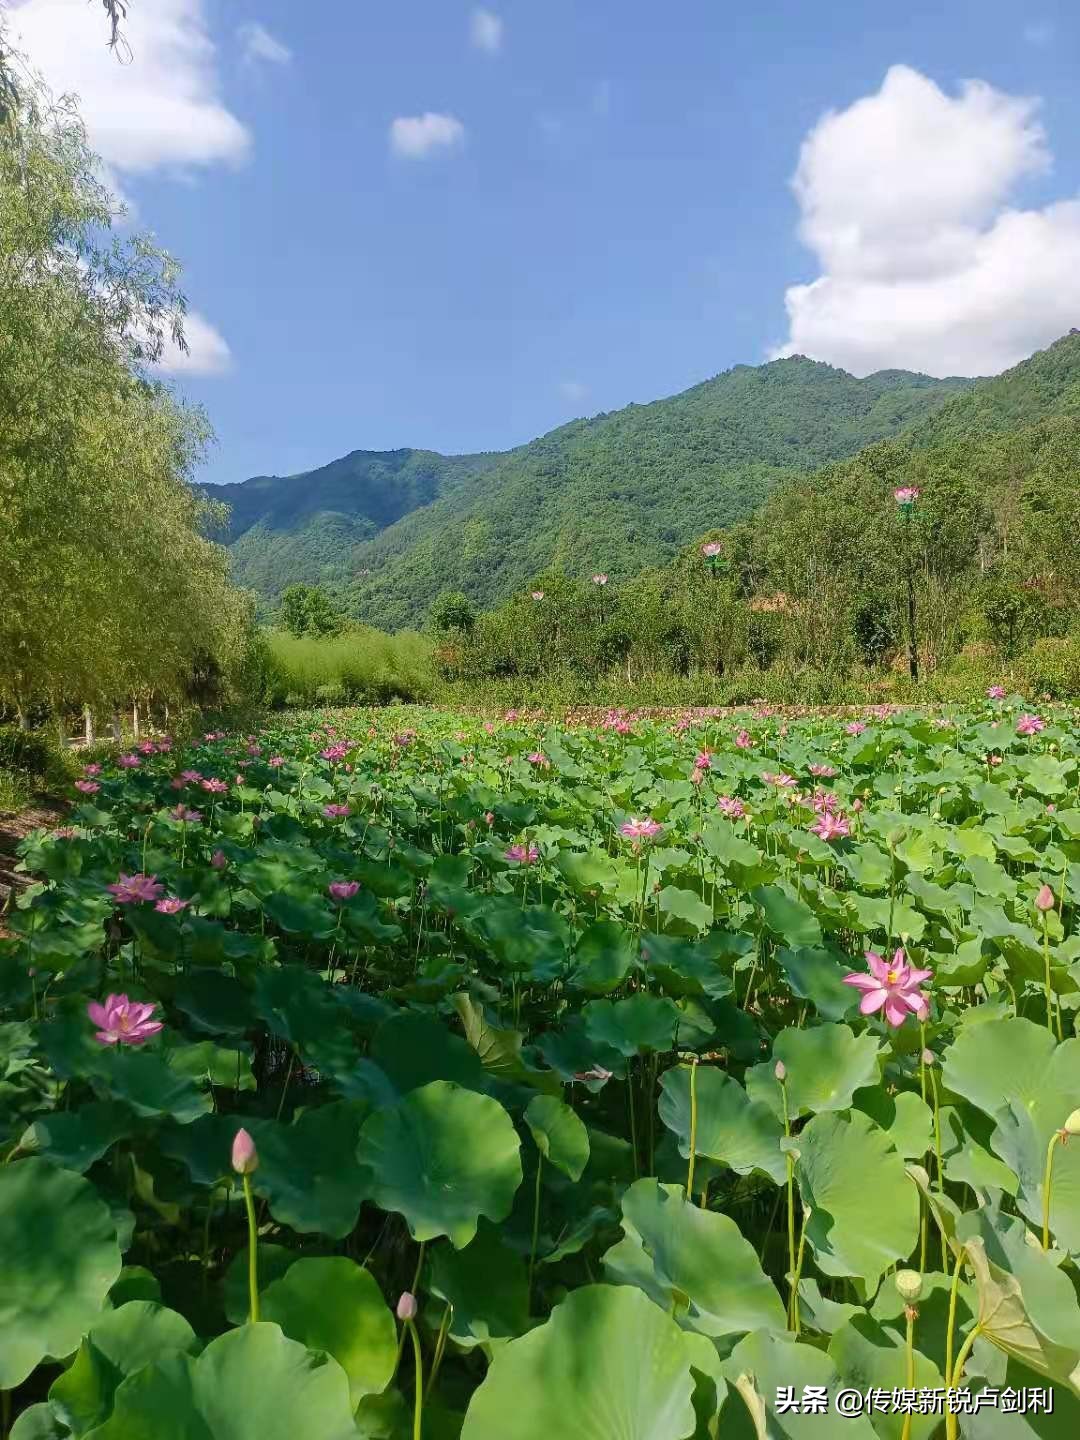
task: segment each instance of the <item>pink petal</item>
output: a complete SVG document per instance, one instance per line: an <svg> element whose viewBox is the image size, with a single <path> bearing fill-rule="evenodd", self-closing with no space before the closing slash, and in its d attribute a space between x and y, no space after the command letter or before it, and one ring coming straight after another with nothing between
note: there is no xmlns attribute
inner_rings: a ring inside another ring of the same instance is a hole
<svg viewBox="0 0 1080 1440"><path fill-rule="evenodd" d="M875 991L881 988L880 980L871 975L860 973L852 973L843 977L843 982L864 991Z"/></svg>
<svg viewBox="0 0 1080 1440"><path fill-rule="evenodd" d="M884 1009L884 1014L888 1023L895 1028L903 1024L907 1017L908 1011L901 996L893 994L886 997Z"/></svg>
<svg viewBox="0 0 1080 1440"><path fill-rule="evenodd" d="M905 982L906 985L911 986L921 985L926 980L932 979L933 971L926 969L911 969L908 973Z"/></svg>
<svg viewBox="0 0 1080 1440"><path fill-rule="evenodd" d="M94 1038L100 1043L104 1045L111 1045L118 1043L118 1037L115 1032L97 1031Z"/></svg>
<svg viewBox="0 0 1080 1440"><path fill-rule="evenodd" d="M928 1013L928 1003L926 997L919 991L910 992L904 991L900 997L905 1005L921 1019Z"/></svg>
<svg viewBox="0 0 1080 1440"><path fill-rule="evenodd" d="M108 1012L104 1006L97 1002L90 1002L87 1006L87 1014L90 1020L103 1031L108 1026L109 1022Z"/></svg>
<svg viewBox="0 0 1080 1440"><path fill-rule="evenodd" d="M871 973L881 982L886 982L890 965L881 956L873 951L868 951L864 953Z"/></svg>
<svg viewBox="0 0 1080 1440"><path fill-rule="evenodd" d="M864 994L859 1006L860 1014L867 1015L874 1013L889 1001L888 993L883 987Z"/></svg>

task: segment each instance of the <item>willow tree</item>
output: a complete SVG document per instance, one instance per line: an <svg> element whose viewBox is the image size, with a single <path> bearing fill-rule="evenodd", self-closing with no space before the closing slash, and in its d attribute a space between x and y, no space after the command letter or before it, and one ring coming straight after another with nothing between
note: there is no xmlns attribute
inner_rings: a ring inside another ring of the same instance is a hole
<svg viewBox="0 0 1080 1440"><path fill-rule="evenodd" d="M228 585L224 552L205 534L214 515L189 484L209 435L205 417L151 377L166 344L183 346L184 303L175 262L146 236L122 240L112 230L116 216L73 102L53 99L39 82L20 70L0 133L0 589L0 703L24 712L30 703L100 703L139 693L182 697L197 668L226 672L240 657L247 634L248 602Z"/></svg>

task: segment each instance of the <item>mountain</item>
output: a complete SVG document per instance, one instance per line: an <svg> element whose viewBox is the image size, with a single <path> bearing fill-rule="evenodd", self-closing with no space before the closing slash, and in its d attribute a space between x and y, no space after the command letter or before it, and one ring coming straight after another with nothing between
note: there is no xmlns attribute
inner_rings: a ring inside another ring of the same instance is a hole
<svg viewBox="0 0 1080 1440"><path fill-rule="evenodd" d="M292 582L322 583L338 590L353 577L352 558L357 546L408 514L483 473L503 457L498 454L448 457L429 451L406 449L388 452L357 451L318 469L289 476L258 476L237 484L200 486L207 497L230 505L229 521L218 537L230 548L234 579L270 600Z"/></svg>
<svg viewBox="0 0 1080 1440"><path fill-rule="evenodd" d="M699 533L746 519L781 477L853 455L868 444L910 431L975 382L889 370L861 379L806 357L791 357L756 367L741 365L673 397L573 422L514 450L499 454L447 457L424 451L356 452L321 469L290 477L258 477L237 486L206 486L206 492L233 505L228 537L236 579L271 599L294 579L332 583L356 616L389 629L420 622L441 590L461 589L483 608L498 602L551 565L582 575L601 569L619 578L664 561Z"/></svg>

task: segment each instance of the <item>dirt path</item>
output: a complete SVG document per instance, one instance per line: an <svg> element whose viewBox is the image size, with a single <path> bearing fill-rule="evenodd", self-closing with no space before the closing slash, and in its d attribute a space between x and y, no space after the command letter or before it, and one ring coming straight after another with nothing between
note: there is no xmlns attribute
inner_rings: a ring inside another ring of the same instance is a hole
<svg viewBox="0 0 1080 1440"><path fill-rule="evenodd" d="M30 877L15 872L15 866L19 863L15 848L28 834L38 828L55 826L61 822L66 812L64 806L48 797L40 795L30 807L16 812L0 811L0 937L5 936L4 914L14 899L14 893L31 883Z"/></svg>

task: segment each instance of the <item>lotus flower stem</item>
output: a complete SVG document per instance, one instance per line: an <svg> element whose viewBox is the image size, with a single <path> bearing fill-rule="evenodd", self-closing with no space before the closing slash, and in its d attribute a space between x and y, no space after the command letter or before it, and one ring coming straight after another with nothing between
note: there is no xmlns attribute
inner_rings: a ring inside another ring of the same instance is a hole
<svg viewBox="0 0 1080 1440"><path fill-rule="evenodd" d="M811 1214L811 1210L807 1209L803 1212L798 1249L791 1284L791 1323L796 1340L800 1334L799 1284L805 1249L807 1225Z"/></svg>
<svg viewBox="0 0 1080 1440"><path fill-rule="evenodd" d="M1043 1251L1048 1251L1050 1244L1050 1218L1053 1164L1056 1145L1067 1132L1060 1130L1055 1130L1051 1136L1047 1146L1043 1188L1043 1208L1042 1247Z"/></svg>
<svg viewBox="0 0 1080 1440"><path fill-rule="evenodd" d="M946 1333L945 1375L946 1383L950 1382L953 1366L952 1362L958 1294L965 1250L961 1244L957 1253L950 1292ZM947 1416L947 1432L948 1440L954 1440L956 1432L956 1418Z"/></svg>
<svg viewBox="0 0 1080 1440"><path fill-rule="evenodd" d="M405 1322L405 1327L409 1333L413 1345L415 1379L413 1440L422 1440L422 1421L424 1397L423 1364L419 1335L414 1321L410 1319Z"/></svg>
<svg viewBox="0 0 1080 1440"><path fill-rule="evenodd" d="M690 1073L690 1113L689 1158L686 1190L688 1199L692 1200L694 1189L694 1179L696 1155L697 1121L697 1098L696 1091L697 1057L691 1062Z"/></svg>
<svg viewBox="0 0 1080 1440"><path fill-rule="evenodd" d="M789 1323L794 1326L797 1307L794 1288L796 1265L794 1204L794 1159L789 1150L785 1154L787 1173L786 1189L789 1266L792 1287L789 1296ZM790 1139L791 1131L786 1085L786 1071L782 1062L778 1062L776 1074L781 1088L785 1136Z"/></svg>
<svg viewBox="0 0 1080 1440"><path fill-rule="evenodd" d="M537 1155L537 1165L534 1192L534 1201L530 1256L528 1275L528 1300L531 1307L539 1230L540 1214L541 1184L544 1158L542 1152L538 1150Z"/></svg>
<svg viewBox="0 0 1080 1440"><path fill-rule="evenodd" d="M981 1333L982 1326L977 1322L967 1336L958 1355L951 1376L946 1376L949 1394L958 1387L963 1374L964 1366L977 1339ZM952 1412L948 1404L949 1395L946 1399L946 1430L947 1440L955 1440L958 1435L958 1419L956 1414Z"/></svg>
<svg viewBox="0 0 1080 1440"><path fill-rule="evenodd" d="M242 1178L244 1197L248 1223L249 1245L249 1323L257 1323L259 1319L258 1262L257 1252L258 1232L250 1173L244 1173Z"/></svg>
<svg viewBox="0 0 1080 1440"><path fill-rule="evenodd" d="M908 1304L905 1308L906 1328L905 1351L905 1384L908 1389L915 1390L914 1337L915 1320L917 1313L914 1305ZM910 1440L914 1415L910 1410L905 1416L900 1440Z"/></svg>
<svg viewBox="0 0 1080 1440"><path fill-rule="evenodd" d="M1042 929L1045 981L1047 1027L1054 1034L1056 1017L1056 1037L1060 1043L1063 1039L1060 1005L1055 1003L1051 977L1051 961L1048 928L1048 911L1042 910Z"/></svg>
<svg viewBox="0 0 1080 1440"><path fill-rule="evenodd" d="M434 1386L442 1363L449 1329L453 1315L453 1306L448 1302L444 1310L438 1333L432 1367L429 1373L424 1392L425 1400L429 1397Z"/></svg>

